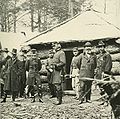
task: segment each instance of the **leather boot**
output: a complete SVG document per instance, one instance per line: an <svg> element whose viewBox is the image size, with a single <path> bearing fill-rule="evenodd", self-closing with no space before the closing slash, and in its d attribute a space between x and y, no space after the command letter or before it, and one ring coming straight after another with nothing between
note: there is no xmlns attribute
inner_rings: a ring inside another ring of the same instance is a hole
<svg viewBox="0 0 120 119"><path fill-rule="evenodd" d="M1 103L5 103L6 102L7 94L8 93L4 92L4 97L2 101L1 102Z"/></svg>
<svg viewBox="0 0 120 119"><path fill-rule="evenodd" d="M5 103L6 102L6 98L2 98L4 99L0 102L2 103Z"/></svg>
<svg viewBox="0 0 120 119"><path fill-rule="evenodd" d="M32 101L30 102L34 103L35 101L35 97L36 96L32 97Z"/></svg>
<svg viewBox="0 0 120 119"><path fill-rule="evenodd" d="M56 105L60 105L62 102L62 93L63 92L59 91L57 93L57 99L58 101Z"/></svg>

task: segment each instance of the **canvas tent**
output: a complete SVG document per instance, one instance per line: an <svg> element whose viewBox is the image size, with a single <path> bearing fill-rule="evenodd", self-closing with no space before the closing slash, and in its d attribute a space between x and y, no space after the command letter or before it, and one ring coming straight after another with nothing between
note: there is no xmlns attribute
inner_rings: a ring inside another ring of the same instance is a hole
<svg viewBox="0 0 120 119"><path fill-rule="evenodd" d="M101 13L100 13L93 11L87 11L79 15L75 16L75 17L68 20L63 23L60 24L51 29L40 34L30 39L26 42L27 45L31 45L43 43L48 43L57 41L62 42L81 41L100 39L109 38L116 38L120 37L120 30L116 27L110 23L108 22L104 19L105 17L106 16ZM104 17L102 17L103 15Z"/></svg>
<svg viewBox="0 0 120 119"><path fill-rule="evenodd" d="M4 48L8 48L10 52L13 48L18 48L16 49L20 50L21 46L25 41L26 39L24 35L20 33L12 33L0 32L0 45L1 43L0 47L3 49Z"/></svg>

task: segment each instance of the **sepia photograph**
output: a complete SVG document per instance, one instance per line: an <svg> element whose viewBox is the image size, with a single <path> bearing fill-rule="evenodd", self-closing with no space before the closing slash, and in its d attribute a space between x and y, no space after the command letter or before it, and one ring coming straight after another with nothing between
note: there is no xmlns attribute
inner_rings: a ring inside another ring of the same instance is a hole
<svg viewBox="0 0 120 119"><path fill-rule="evenodd" d="M120 0L0 0L0 119L120 119Z"/></svg>

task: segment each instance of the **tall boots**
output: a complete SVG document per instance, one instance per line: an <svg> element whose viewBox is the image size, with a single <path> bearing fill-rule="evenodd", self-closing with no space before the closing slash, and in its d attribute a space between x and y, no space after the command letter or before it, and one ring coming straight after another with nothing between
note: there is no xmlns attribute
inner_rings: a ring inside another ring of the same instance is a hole
<svg viewBox="0 0 120 119"><path fill-rule="evenodd" d="M14 102L17 95L16 92L12 92L12 101Z"/></svg>
<svg viewBox="0 0 120 119"><path fill-rule="evenodd" d="M2 101L0 102L2 103L6 102L7 94L8 93L4 92L4 97Z"/></svg>
<svg viewBox="0 0 120 119"><path fill-rule="evenodd" d="M56 91L57 97L57 101L58 101L56 105L60 105L62 102L62 88L60 87L55 89L58 89Z"/></svg>
<svg viewBox="0 0 120 119"><path fill-rule="evenodd" d="M42 98L42 90L41 86L37 86L36 93L35 92L35 88L34 91L31 92L32 98L32 103L35 102L35 97L38 96L39 98L39 102L43 103Z"/></svg>
<svg viewBox="0 0 120 119"><path fill-rule="evenodd" d="M58 91L57 96L58 101L57 105L60 105L62 102L62 92L60 91Z"/></svg>

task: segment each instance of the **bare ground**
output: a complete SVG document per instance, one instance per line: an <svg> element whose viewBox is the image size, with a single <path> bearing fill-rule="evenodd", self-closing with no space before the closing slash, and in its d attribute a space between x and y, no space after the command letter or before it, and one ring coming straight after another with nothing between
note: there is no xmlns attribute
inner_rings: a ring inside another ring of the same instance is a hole
<svg viewBox="0 0 120 119"><path fill-rule="evenodd" d="M56 106L54 103L56 102L56 98L52 99L49 98L49 95L47 95L43 96L43 102L45 103L41 103L37 101L37 98L35 103L31 103L31 99L18 98L15 103L19 104L17 107L13 102L12 103L10 98L6 100L8 101L7 102L3 104L2 102L1 107L1 119L111 119L111 108L110 106L100 105L101 102L100 101L96 101L100 96L98 92L97 91L93 91L92 94L92 103L87 103L79 104L79 101L74 99L74 96L69 96L67 95L63 97L63 103L60 105Z"/></svg>

